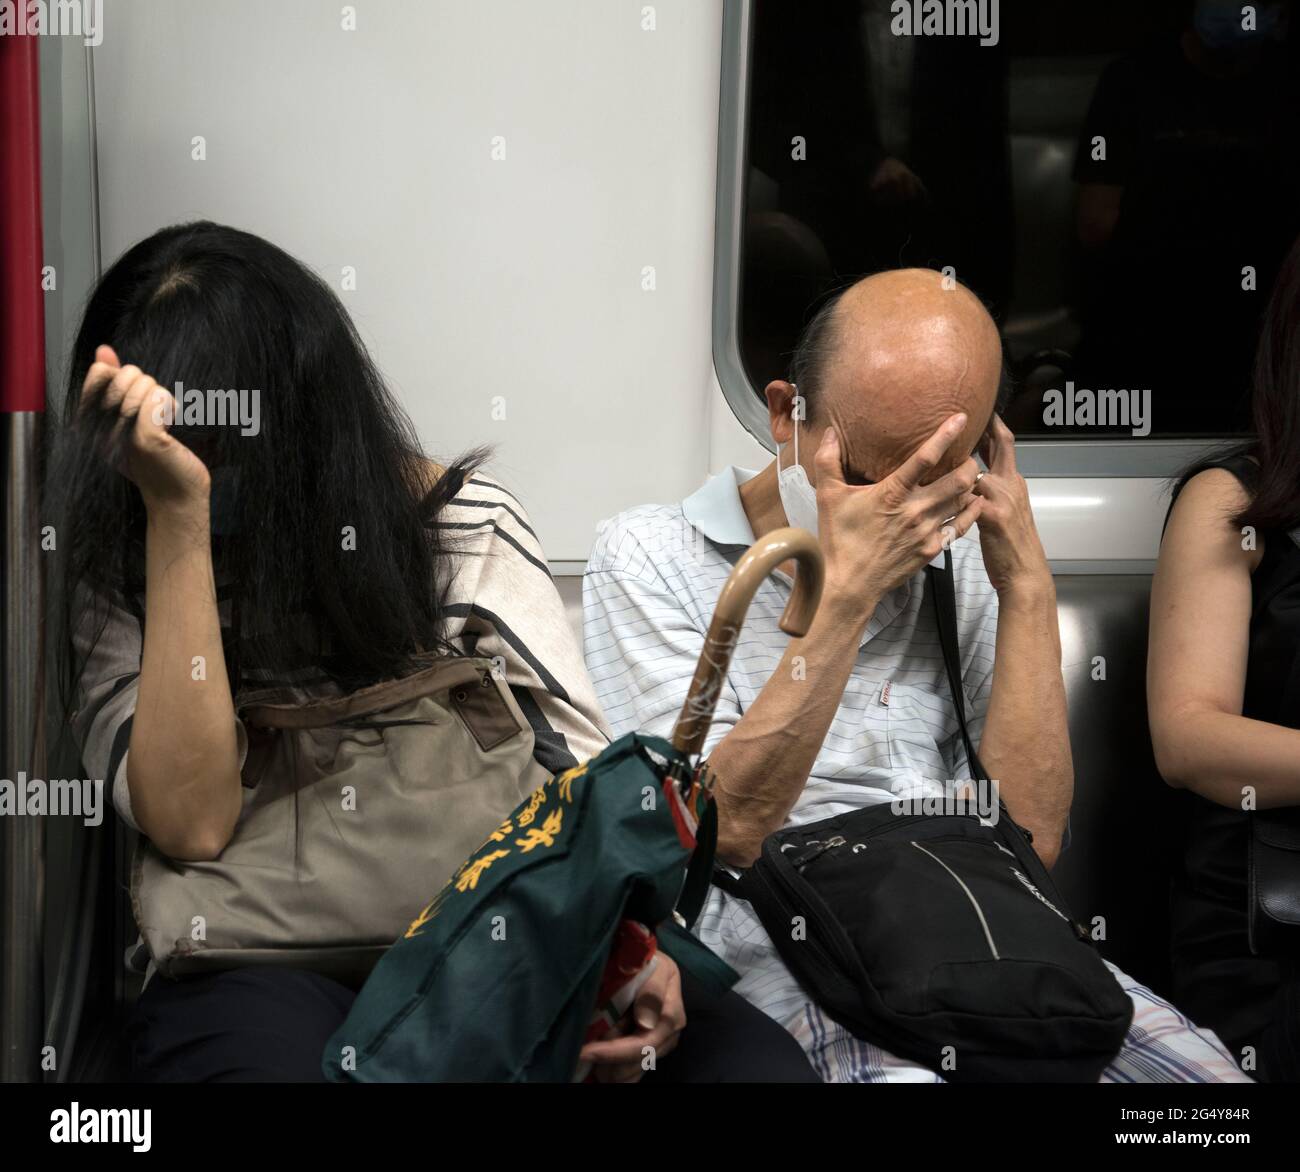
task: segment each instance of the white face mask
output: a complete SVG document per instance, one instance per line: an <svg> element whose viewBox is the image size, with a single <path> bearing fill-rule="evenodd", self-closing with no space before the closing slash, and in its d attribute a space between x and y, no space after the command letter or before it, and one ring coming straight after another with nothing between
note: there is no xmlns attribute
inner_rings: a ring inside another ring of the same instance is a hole
<svg viewBox="0 0 1300 1172"><path fill-rule="evenodd" d="M818 532L818 514L815 490L809 481L805 470L798 462L798 443L800 424L796 419L795 423L794 454L794 463L784 469L780 468L780 452L778 452L778 490L789 526L809 530L815 537Z"/></svg>

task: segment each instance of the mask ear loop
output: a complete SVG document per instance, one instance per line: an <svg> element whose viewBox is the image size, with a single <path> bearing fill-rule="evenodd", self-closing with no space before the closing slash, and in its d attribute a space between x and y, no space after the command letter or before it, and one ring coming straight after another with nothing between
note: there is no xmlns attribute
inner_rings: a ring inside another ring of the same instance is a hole
<svg viewBox="0 0 1300 1172"><path fill-rule="evenodd" d="M791 383L792 388L795 392L794 402L792 406L792 422L794 425L794 437L793 441L794 451L794 466L798 466L799 462L799 454L798 449L800 428L799 409L799 398L797 384Z"/></svg>

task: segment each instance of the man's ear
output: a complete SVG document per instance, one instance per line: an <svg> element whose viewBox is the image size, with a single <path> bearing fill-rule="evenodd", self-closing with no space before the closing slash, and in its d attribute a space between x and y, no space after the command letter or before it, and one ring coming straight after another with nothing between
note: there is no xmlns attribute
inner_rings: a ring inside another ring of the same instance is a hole
<svg viewBox="0 0 1300 1172"><path fill-rule="evenodd" d="M794 436L794 423L793 416L796 406L803 407L802 400L798 400L798 393L796 385L785 380L772 380L765 389L765 396L769 412L769 426L774 441L780 445L790 442Z"/></svg>

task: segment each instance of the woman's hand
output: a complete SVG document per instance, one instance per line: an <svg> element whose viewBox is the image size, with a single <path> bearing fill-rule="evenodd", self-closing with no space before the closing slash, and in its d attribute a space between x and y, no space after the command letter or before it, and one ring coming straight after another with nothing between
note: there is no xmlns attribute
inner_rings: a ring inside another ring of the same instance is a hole
<svg viewBox="0 0 1300 1172"><path fill-rule="evenodd" d="M175 418L176 404L173 395L134 365L123 367L113 348L101 344L83 385L82 409L89 409L99 391L98 408L116 413L119 418L113 433L115 440L125 428L131 428L125 459L120 470L139 488L149 513L201 510L206 514L210 489L210 475L205 465L191 450L170 435L169 429Z"/></svg>
<svg viewBox="0 0 1300 1172"><path fill-rule="evenodd" d="M645 1048L649 1048L656 1063L674 1049L687 1022L681 990L680 970L672 959L661 951L656 954L656 967L635 998L631 1010L631 1032L589 1044L582 1049L580 1059L593 1062L593 1073L597 1082L630 1083L639 1081L644 1073L643 1061Z"/></svg>

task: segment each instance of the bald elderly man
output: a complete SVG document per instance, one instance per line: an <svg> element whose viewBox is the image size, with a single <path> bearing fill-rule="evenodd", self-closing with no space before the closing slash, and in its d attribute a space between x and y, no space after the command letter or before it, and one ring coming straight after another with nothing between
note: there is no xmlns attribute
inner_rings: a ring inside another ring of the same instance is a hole
<svg viewBox="0 0 1300 1172"><path fill-rule="evenodd" d="M922 610L924 568L951 543L962 664L971 736L1013 819L1032 832L1035 847L1049 868L1061 849L1073 783L1054 585L1016 463L1012 435L994 413L1003 360L998 330L976 296L929 270L902 270L865 278L828 303L808 326L793 358L790 381L775 380L765 390L778 457L759 473L729 467L679 505L634 507L602 525L584 579L585 661L614 733L641 730L668 736L689 684L720 589L740 553L761 535L790 524L815 531L826 559L826 588L808 635L792 642L777 627L793 583L780 569L760 587L738 644L705 749L718 782L719 858L738 868L751 864L769 833L878 803L942 795L970 774L932 617ZM742 974L737 990L793 1033L825 1081L939 1081L938 1076L851 1035L808 1000L748 904L714 888L695 928L700 938ZM1136 1006L1132 1029L1102 1081L1248 1081L1218 1040L1117 969L1111 969Z"/></svg>

